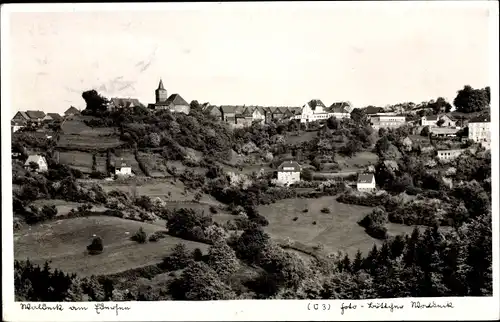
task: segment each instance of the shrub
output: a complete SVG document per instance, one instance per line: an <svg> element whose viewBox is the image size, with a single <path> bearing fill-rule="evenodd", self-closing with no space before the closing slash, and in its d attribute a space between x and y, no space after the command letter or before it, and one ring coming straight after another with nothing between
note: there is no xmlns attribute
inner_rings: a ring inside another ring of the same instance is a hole
<svg viewBox="0 0 500 322"><path fill-rule="evenodd" d="M132 236L131 235L131 240L135 241L142 244L147 242L147 235L145 231L144 231L142 227L140 227L138 231Z"/></svg>
<svg viewBox="0 0 500 322"><path fill-rule="evenodd" d="M218 213L217 209L213 206L211 206L210 205L209 210L212 214L216 214Z"/></svg>
<svg viewBox="0 0 500 322"><path fill-rule="evenodd" d="M330 213L330 209L326 207L325 207L321 209L321 212L324 213Z"/></svg>
<svg viewBox="0 0 500 322"><path fill-rule="evenodd" d="M156 242L161 239L166 237L169 234L165 231L157 231L150 235L149 240L151 242Z"/></svg>
<svg viewBox="0 0 500 322"><path fill-rule="evenodd" d="M89 254L93 255L102 253L104 247L103 246L103 242L101 238L99 237L94 237L90 245L87 246L87 251L88 249Z"/></svg>
<svg viewBox="0 0 500 322"><path fill-rule="evenodd" d="M295 217L291 220L296 221L298 220L298 217Z"/></svg>
<svg viewBox="0 0 500 322"><path fill-rule="evenodd" d="M315 225L318 223L315 221L313 221L312 224Z"/></svg>
<svg viewBox="0 0 500 322"><path fill-rule="evenodd" d="M203 255L202 251L198 248L195 248L192 253L192 257L194 261L202 261L203 259Z"/></svg>
<svg viewBox="0 0 500 322"><path fill-rule="evenodd" d="M184 268L189 265L192 261L192 256L188 252L185 245L181 243L179 243L172 249L172 253L165 257L161 265L164 269L171 270L176 270Z"/></svg>
<svg viewBox="0 0 500 322"><path fill-rule="evenodd" d="M304 208L303 213L307 213L309 210L310 209L305 209Z"/></svg>

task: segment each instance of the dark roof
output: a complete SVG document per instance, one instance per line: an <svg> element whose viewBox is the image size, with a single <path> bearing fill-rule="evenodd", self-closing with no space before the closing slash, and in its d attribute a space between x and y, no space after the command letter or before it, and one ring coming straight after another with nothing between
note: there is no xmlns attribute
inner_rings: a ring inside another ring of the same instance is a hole
<svg viewBox="0 0 500 322"><path fill-rule="evenodd" d="M158 87L158 90L165 90L163 84L162 79L160 79Z"/></svg>
<svg viewBox="0 0 500 322"><path fill-rule="evenodd" d="M310 101L309 101L308 105L312 107L315 103L316 106L326 107L322 101L318 99L314 99Z"/></svg>
<svg viewBox="0 0 500 322"><path fill-rule="evenodd" d="M47 113L47 115L51 117L54 120L62 120L63 118L60 114L56 113Z"/></svg>
<svg viewBox="0 0 500 322"><path fill-rule="evenodd" d="M23 119L27 121L28 120L31 118L25 113L27 112L22 111L18 111L14 117L14 118L19 114Z"/></svg>
<svg viewBox="0 0 500 322"><path fill-rule="evenodd" d="M35 119L44 118L46 114L42 111L26 111L26 113L30 119Z"/></svg>
<svg viewBox="0 0 500 322"><path fill-rule="evenodd" d="M281 172L300 172L301 170L301 166L295 161L285 161L278 167L278 171Z"/></svg>
<svg viewBox="0 0 500 322"><path fill-rule="evenodd" d="M238 112L237 116L242 117L252 117L252 116L254 109L251 107L247 107L245 108L239 109Z"/></svg>
<svg viewBox="0 0 500 322"><path fill-rule="evenodd" d="M175 105L189 105L180 95L176 93L177 94L173 94L167 99L166 104L170 104L171 103Z"/></svg>
<svg viewBox="0 0 500 322"><path fill-rule="evenodd" d="M344 102L336 102L338 103L334 103L328 108L328 112L335 113L348 113L348 111L344 108L349 105L348 104Z"/></svg>
<svg viewBox="0 0 500 322"><path fill-rule="evenodd" d="M81 112L73 106L71 106L71 107L67 109L64 113L65 114L78 114Z"/></svg>
<svg viewBox="0 0 500 322"><path fill-rule="evenodd" d="M374 175L372 174L360 174L358 177L358 183L369 183L373 182L374 178Z"/></svg>
<svg viewBox="0 0 500 322"><path fill-rule="evenodd" d="M369 106L370 107L366 107L364 111L367 114L375 114L383 112L383 109L379 107Z"/></svg>
<svg viewBox="0 0 500 322"><path fill-rule="evenodd" d="M220 108L223 113L236 113L239 106L229 105L224 105L220 107Z"/></svg>
<svg viewBox="0 0 500 322"><path fill-rule="evenodd" d="M125 107L138 107L138 106L142 107L144 106L138 99L132 98L111 98L111 103L116 107L120 107L124 108Z"/></svg>
<svg viewBox="0 0 500 322"><path fill-rule="evenodd" d="M122 158L119 160L115 160L115 168L122 167L130 167L130 165Z"/></svg>
<svg viewBox="0 0 500 322"><path fill-rule="evenodd" d="M425 116L427 121L437 121L438 117L438 115L428 115L430 116Z"/></svg>
<svg viewBox="0 0 500 322"><path fill-rule="evenodd" d="M488 115L484 115L475 117L469 120L468 122L471 123L478 123L487 122L491 122L491 118L489 114Z"/></svg>

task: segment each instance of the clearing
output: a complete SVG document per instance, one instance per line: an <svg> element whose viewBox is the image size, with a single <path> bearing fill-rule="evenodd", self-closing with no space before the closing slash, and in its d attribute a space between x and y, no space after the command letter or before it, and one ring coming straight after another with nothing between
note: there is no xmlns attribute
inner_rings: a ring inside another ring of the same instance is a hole
<svg viewBox="0 0 500 322"><path fill-rule="evenodd" d="M42 264L47 260L51 261L51 266L62 270L68 273L76 273L83 276L111 274L160 262L172 247L179 243L183 243L190 249L199 248L204 252L208 246L204 244L185 240L171 236L167 236L157 242L148 242L143 245L130 240L130 236L134 234L141 226L149 236L152 232L163 230L161 226L106 216L94 216L61 220L25 228L14 234L14 257L18 260L30 259L34 264ZM87 255L86 246L90 244L93 234L100 236L104 243L104 252L98 255Z"/></svg>
<svg viewBox="0 0 500 322"><path fill-rule="evenodd" d="M327 252L344 251L353 256L359 248L365 254L372 248L374 244L381 245L380 241L369 236L357 222L370 212L372 208L354 205L343 204L336 201L334 197L323 197L315 199L285 199L271 205L258 206L259 212L268 219L270 225L264 228L273 238L282 239L288 238L309 246L315 246L321 243ZM387 226L390 234L399 234L403 232L411 233L413 227L392 224ZM323 207L327 207L332 211L328 214L320 212ZM297 221L293 221L294 217L298 217ZM307 213L302 211L308 209ZM316 220L316 225L312 224Z"/></svg>
<svg viewBox="0 0 500 322"><path fill-rule="evenodd" d="M57 216L62 216L68 214L72 209L76 209L80 206L84 204L84 203L73 202L64 200L56 199L40 199L33 202L32 205L39 207L43 207L45 205L50 206L55 205L58 212ZM108 209L103 206L96 206L94 205L91 211L104 211Z"/></svg>
<svg viewBox="0 0 500 322"><path fill-rule="evenodd" d="M355 171L359 169L364 169L369 165L376 164L378 160L378 156L374 153L365 151L366 152L359 152L351 158L344 157L340 155L336 155L336 160L343 171Z"/></svg>

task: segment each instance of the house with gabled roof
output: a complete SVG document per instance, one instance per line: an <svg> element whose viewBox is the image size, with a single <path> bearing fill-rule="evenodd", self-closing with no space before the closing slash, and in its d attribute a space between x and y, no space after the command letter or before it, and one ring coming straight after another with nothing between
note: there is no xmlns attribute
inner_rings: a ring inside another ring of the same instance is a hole
<svg viewBox="0 0 500 322"><path fill-rule="evenodd" d="M115 161L114 169L115 171L115 175L120 176L129 176L133 175L131 165L125 161L124 161L122 157L120 160Z"/></svg>
<svg viewBox="0 0 500 322"><path fill-rule="evenodd" d="M299 118L301 123L304 123L328 119L328 112L326 111L326 107L322 101L318 99L314 99L303 105L300 117L295 118Z"/></svg>
<svg viewBox="0 0 500 322"><path fill-rule="evenodd" d="M47 113L47 117L48 116L50 117L52 121L62 121L63 119L63 118L60 114L56 113Z"/></svg>
<svg viewBox="0 0 500 322"><path fill-rule="evenodd" d="M125 108L144 107L144 106L138 99L134 98L120 98L114 97L116 98L111 98L108 107L111 110L116 110Z"/></svg>
<svg viewBox="0 0 500 322"><path fill-rule="evenodd" d="M181 95L176 93L169 96L167 91L164 86L161 78L158 87L155 91L155 103L149 104L148 107L152 109L159 110L164 110L166 109L174 113L179 113L190 114L190 105Z"/></svg>
<svg viewBox="0 0 500 322"><path fill-rule="evenodd" d="M70 116L79 115L81 114L79 110L73 106L69 106L71 107L67 109L64 113L65 116Z"/></svg>
<svg viewBox="0 0 500 322"><path fill-rule="evenodd" d="M328 117L334 117L338 119L350 118L350 114L347 108L350 105L346 102L336 102L338 103L333 103L330 107L325 109L328 114Z"/></svg>
<svg viewBox="0 0 500 322"><path fill-rule="evenodd" d="M299 163L295 161L285 161L278 167L277 174L277 179L278 183L285 185L289 185L297 182L300 181L301 167Z"/></svg>
<svg viewBox="0 0 500 322"><path fill-rule="evenodd" d="M362 173L364 174L359 174L357 182L357 190L361 192L372 192L376 190L376 182L375 177L373 173Z"/></svg>
<svg viewBox="0 0 500 322"><path fill-rule="evenodd" d="M32 168L30 163L34 163L38 166L35 171L38 172L47 172L48 170L48 165L46 160L44 156L38 155L29 155L27 159L24 164L24 165L26 169L31 170Z"/></svg>

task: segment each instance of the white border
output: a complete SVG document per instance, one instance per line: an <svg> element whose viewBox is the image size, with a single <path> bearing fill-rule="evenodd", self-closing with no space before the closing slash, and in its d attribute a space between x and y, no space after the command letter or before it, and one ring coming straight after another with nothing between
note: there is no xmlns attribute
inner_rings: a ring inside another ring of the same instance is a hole
<svg viewBox="0 0 500 322"><path fill-rule="evenodd" d="M493 198L493 298L432 298L420 299L420 303L436 302L440 304L453 303L455 309L411 309L411 302L419 299L392 299L372 301L405 306L404 310L377 309L367 309L367 301L318 301L296 300L287 301L269 300L261 301L253 300L231 301L195 302L118 302L120 307L130 306L131 310L125 313L112 311L96 314L95 303L62 303L63 311L56 313L50 310L40 311L21 310L19 303L14 303L13 266L8 264L3 266L2 283L2 310L4 320L9 321L135 321L140 320L163 321L188 320L192 321L201 320L213 321L240 320L355 320L460 320L499 319L499 260L498 256L499 244L499 198ZM284 6L301 8L318 6L313 2L300 2L286 3L269 2L265 3L227 3L223 4L203 3L184 3L158 4L154 3L88 4L29 4L3 5L1 19L1 70L2 80L1 95L2 109L1 113L2 163L2 263L12 263L13 259L12 186L11 182L10 139L10 88L9 51L5 50L9 43L9 14L16 12L116 11L180 10L219 9L232 10L238 8L265 10ZM473 8L490 6L490 58L492 110L492 196L499 196L499 138L499 81L498 77L499 63L498 3L491 1L486 5L484 1L408 2L321 2L320 6L349 7L371 7L391 9L395 6L420 7L424 4L429 7L464 7ZM358 305L358 309L349 311L342 315L340 308L342 304ZM68 310L72 304L88 308L88 310L75 312ZM308 310L314 305L318 303L318 310Z"/></svg>

